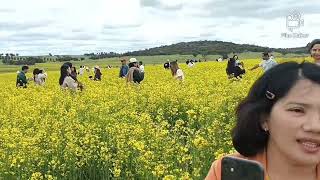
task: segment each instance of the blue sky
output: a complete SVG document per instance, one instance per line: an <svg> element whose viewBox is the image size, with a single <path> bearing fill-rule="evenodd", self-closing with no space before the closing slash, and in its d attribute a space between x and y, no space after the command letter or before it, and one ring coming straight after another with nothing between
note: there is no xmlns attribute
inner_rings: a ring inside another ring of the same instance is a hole
<svg viewBox="0 0 320 180"><path fill-rule="evenodd" d="M24 55L44 55L49 53L58 54L81 54L89 52L108 52L112 51L123 52L137 50L180 42L203 40L219 40L273 47L293 47L304 46L313 39L320 37L320 0L301 1L291 0L266 0L262 1L254 0L160 0L24 0L11 0L2 2L0 9L0 53L6 52L17 53ZM282 38L280 33L291 33L286 26L286 17L295 10L301 13L305 25L293 31L297 33L309 34L308 38Z"/></svg>

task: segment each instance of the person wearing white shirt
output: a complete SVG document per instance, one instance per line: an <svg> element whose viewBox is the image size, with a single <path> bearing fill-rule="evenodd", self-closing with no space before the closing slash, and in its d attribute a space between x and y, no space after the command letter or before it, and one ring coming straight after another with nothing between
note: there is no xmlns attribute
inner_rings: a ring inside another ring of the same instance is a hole
<svg viewBox="0 0 320 180"><path fill-rule="evenodd" d="M195 66L195 63L191 61L189 61L188 66L188 67L192 67Z"/></svg>
<svg viewBox="0 0 320 180"><path fill-rule="evenodd" d="M40 85L40 86L44 85L45 81L46 77L47 79L47 74L43 72L44 71L37 68L36 67L33 71L33 76L34 74L33 78L33 82L34 81L36 85Z"/></svg>
<svg viewBox="0 0 320 180"><path fill-rule="evenodd" d="M69 89L73 91L76 91L78 87L81 91L83 87L82 84L73 79L70 75L71 73L71 68L69 66L63 65L60 70L61 77L60 75L59 83L62 89Z"/></svg>
<svg viewBox="0 0 320 180"><path fill-rule="evenodd" d="M183 73L182 69L180 69L177 62L175 61L174 61L170 63L170 70L171 68L172 76L176 79L182 81L185 79L184 73Z"/></svg>
<svg viewBox="0 0 320 180"><path fill-rule="evenodd" d="M84 66L80 66L79 73L80 77L81 76L84 74L85 68Z"/></svg>
<svg viewBox="0 0 320 180"><path fill-rule="evenodd" d="M139 68L142 73L144 73L144 69L145 71L144 66L142 61L141 61L139 61Z"/></svg>
<svg viewBox="0 0 320 180"><path fill-rule="evenodd" d="M36 75L35 79L35 83L38 85L44 85L47 77L47 73L45 73L42 69L41 71L40 69L39 74Z"/></svg>
<svg viewBox="0 0 320 180"><path fill-rule="evenodd" d="M259 64L254 66L254 67L250 69L251 71L258 68L258 67L262 67L265 72L267 71L278 64L275 60L271 59L270 58L269 53L265 52L262 57L263 61Z"/></svg>

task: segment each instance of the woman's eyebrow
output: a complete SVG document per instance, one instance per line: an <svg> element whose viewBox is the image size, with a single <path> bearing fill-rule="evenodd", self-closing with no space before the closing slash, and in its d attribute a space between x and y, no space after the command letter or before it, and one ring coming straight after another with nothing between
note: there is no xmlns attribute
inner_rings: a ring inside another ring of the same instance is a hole
<svg viewBox="0 0 320 180"><path fill-rule="evenodd" d="M302 102L298 102L292 101L291 102L287 102L286 105L298 105L307 107L312 106L310 104Z"/></svg>

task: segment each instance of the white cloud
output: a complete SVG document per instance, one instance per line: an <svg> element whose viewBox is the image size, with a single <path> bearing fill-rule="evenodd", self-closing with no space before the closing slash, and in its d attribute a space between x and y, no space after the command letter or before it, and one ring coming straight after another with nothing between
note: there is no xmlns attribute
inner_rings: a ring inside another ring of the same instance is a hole
<svg viewBox="0 0 320 180"><path fill-rule="evenodd" d="M214 40L231 41L237 43L246 43L272 47L291 47L304 46L314 38L319 38L320 18L320 2L316 0L303 1L285 0L281 1L271 0L264 1L252 0L239 1L235 0L106 0L31 0L25 1L17 0L3 1L1 6L7 8L0 8L0 52L10 52L28 55L35 55L52 53L57 54L82 54L86 52L111 51L122 52L147 48L184 41L205 40ZM293 39L281 38L281 33L287 32L285 16L295 9L303 14L305 25L298 30L302 33L309 34L309 38Z"/></svg>

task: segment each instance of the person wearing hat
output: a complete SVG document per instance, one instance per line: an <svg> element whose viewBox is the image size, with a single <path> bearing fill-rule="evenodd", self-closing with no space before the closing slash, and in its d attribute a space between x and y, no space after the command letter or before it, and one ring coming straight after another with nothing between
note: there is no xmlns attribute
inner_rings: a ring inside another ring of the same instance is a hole
<svg viewBox="0 0 320 180"><path fill-rule="evenodd" d="M318 65L320 65L320 39L316 39L314 40L310 43L307 46L309 52L311 56L314 60L314 63Z"/></svg>
<svg viewBox="0 0 320 180"><path fill-rule="evenodd" d="M126 78L127 82L131 82L140 84L140 83L144 78L144 73L140 70L138 62L136 58L130 58L129 63L129 71Z"/></svg>
<svg viewBox="0 0 320 180"><path fill-rule="evenodd" d="M95 66L94 69L94 71L95 75L93 80L97 81L101 81L101 78L102 74L99 66Z"/></svg>
<svg viewBox="0 0 320 180"><path fill-rule="evenodd" d="M250 69L251 71L258 68L258 67L262 67L265 73L267 71L278 64L275 60L270 58L270 56L268 52L264 52L263 54L262 52L262 57L263 61L259 64L255 65L254 67Z"/></svg>
<svg viewBox="0 0 320 180"><path fill-rule="evenodd" d="M121 65L120 70L119 77L121 78L125 78L126 77L129 70L129 68L125 59L123 59L121 60L122 66Z"/></svg>

